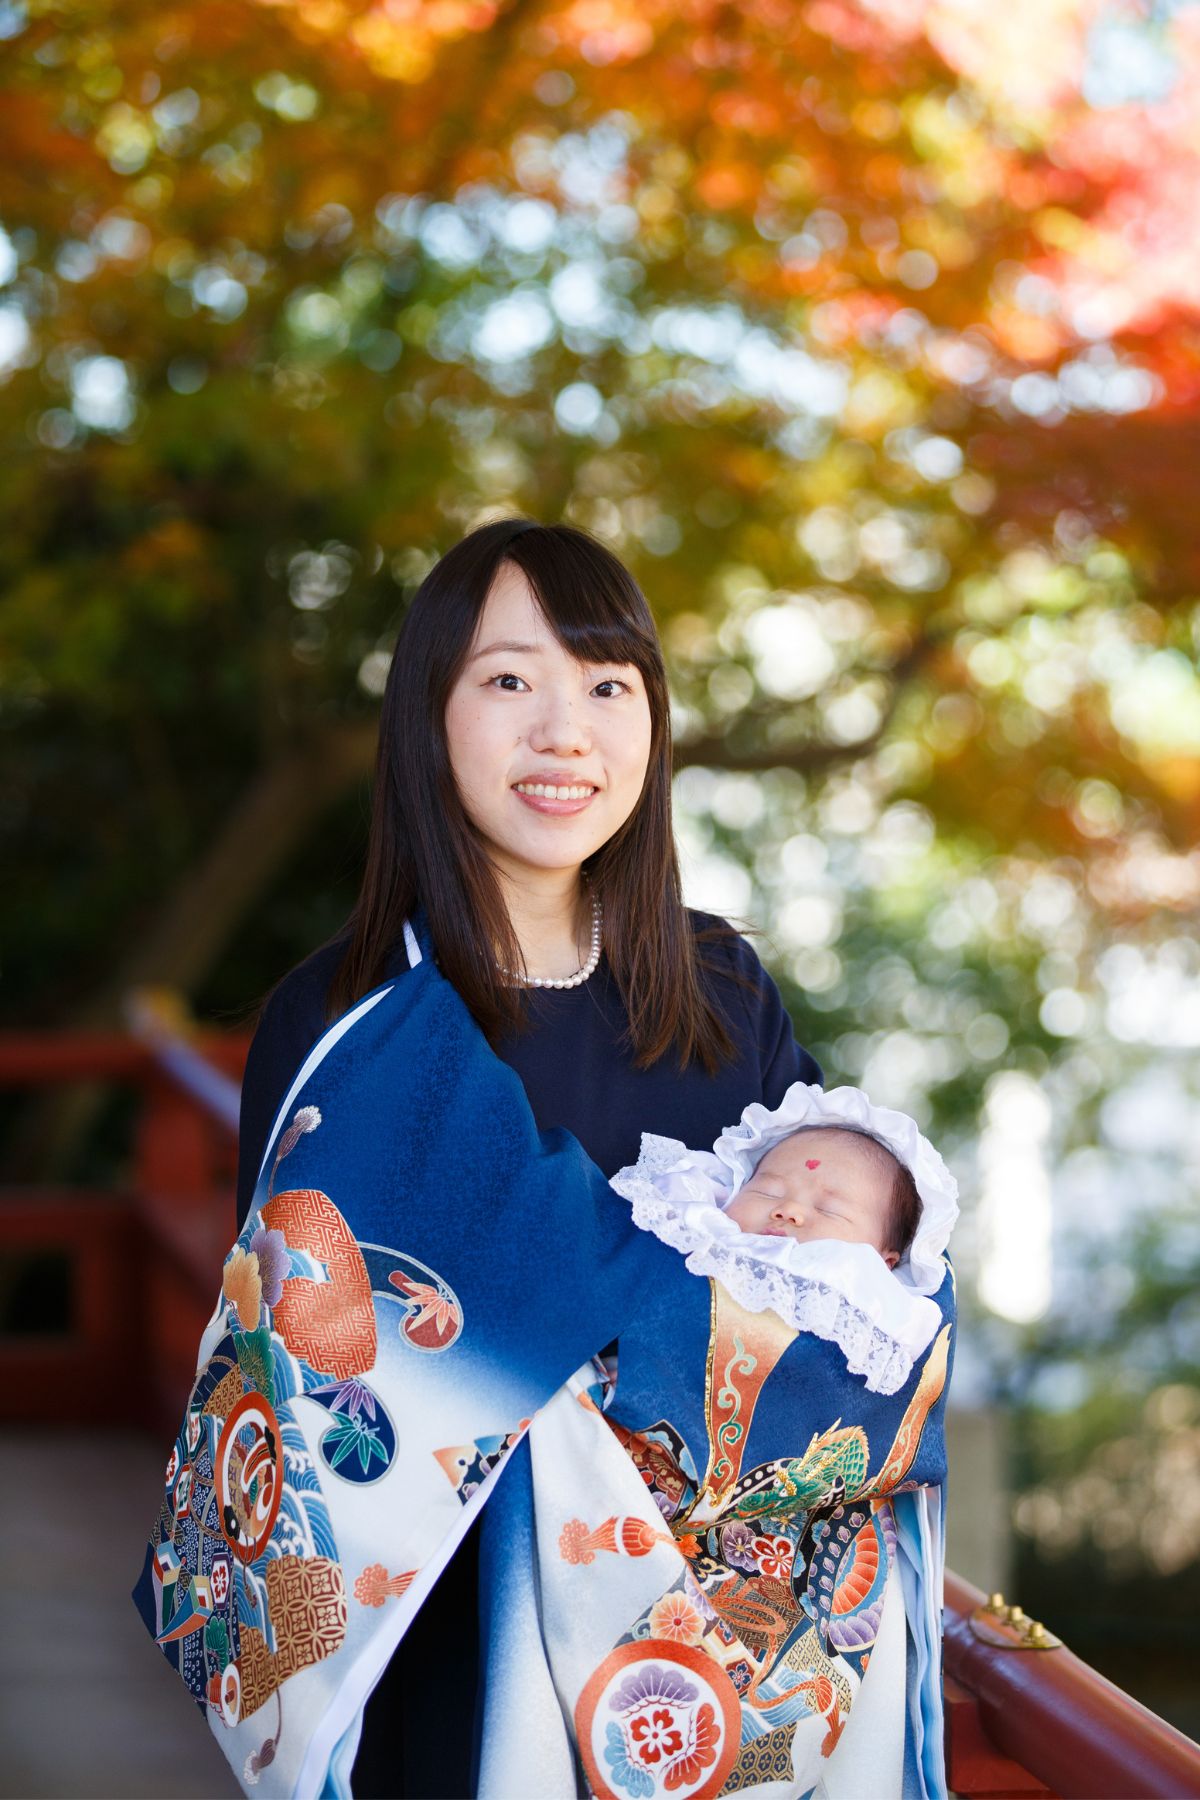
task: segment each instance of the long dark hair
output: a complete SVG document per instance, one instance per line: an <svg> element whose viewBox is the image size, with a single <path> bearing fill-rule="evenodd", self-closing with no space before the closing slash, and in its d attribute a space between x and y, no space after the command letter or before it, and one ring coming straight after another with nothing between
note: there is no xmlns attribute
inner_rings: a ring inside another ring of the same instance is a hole
<svg viewBox="0 0 1200 1800"><path fill-rule="evenodd" d="M494 576L505 561L522 569L551 629L566 650L581 661L632 663L644 679L652 721L651 751L643 791L629 819L586 863L587 877L604 905L604 950L622 998L637 1067L646 1067L674 1048L683 1067L695 1057L711 1072L734 1052L729 1035L701 980L702 958L684 907L671 821L671 748L667 683L659 641L647 600L620 560L591 535L575 527L512 517L477 527L438 561L417 590L398 638L382 703L366 869L358 899L340 939L349 943L328 992L328 1017L332 1019L382 980L405 920L423 902L438 962L491 1042L526 1018L523 990L502 978L496 963L520 970L521 955L498 880L458 795L444 727L448 697L469 652Z"/></svg>

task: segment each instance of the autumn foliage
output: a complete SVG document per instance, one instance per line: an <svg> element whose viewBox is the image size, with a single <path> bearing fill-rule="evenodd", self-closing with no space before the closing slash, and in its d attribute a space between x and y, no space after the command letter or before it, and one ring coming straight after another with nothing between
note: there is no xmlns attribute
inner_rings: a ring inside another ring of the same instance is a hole
<svg viewBox="0 0 1200 1800"><path fill-rule="evenodd" d="M6 722L27 753L7 811L28 837L29 883L59 894L31 923L26 1008L114 991L112 972L202 987L255 907L369 765L373 712L403 600L440 550L490 508L569 517L603 534L633 565L658 611L674 666L681 762L730 771L794 770L815 786L857 767L881 804L912 801L948 842L1033 862L1069 857L1093 909L1126 920L1196 903L1200 792L1193 634L1197 291L1190 246L1200 179L1186 124L1200 44L1194 13L1176 21L1165 93L1089 106L1082 92L1098 7L827 0L617 0L174 5L127 2L7 7L0 202L10 265L4 298L2 690Z"/></svg>

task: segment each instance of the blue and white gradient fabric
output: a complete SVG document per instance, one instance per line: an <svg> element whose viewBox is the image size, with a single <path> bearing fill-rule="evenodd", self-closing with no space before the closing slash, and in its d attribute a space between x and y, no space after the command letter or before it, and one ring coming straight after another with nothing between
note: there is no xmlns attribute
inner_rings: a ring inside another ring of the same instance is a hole
<svg viewBox="0 0 1200 1800"><path fill-rule="evenodd" d="M249 1218L229 1256L174 1444L135 1597L144 1622L186 1685L248 1794L346 1795L366 1697L481 1506L491 1501L483 1599L489 1639L481 1793L687 1800L720 1793L941 1794L938 1495L944 1475L942 1417L954 1305L949 1271L936 1297L944 1326L896 1395L869 1394L836 1348L768 1312L752 1313L645 1230L568 1133L537 1131L519 1078L495 1056L418 933L412 969L367 995L322 1035L298 1072L269 1139ZM620 1336L617 1390L593 1354ZM495 1480L534 1418L537 1425L510 1481Z"/></svg>

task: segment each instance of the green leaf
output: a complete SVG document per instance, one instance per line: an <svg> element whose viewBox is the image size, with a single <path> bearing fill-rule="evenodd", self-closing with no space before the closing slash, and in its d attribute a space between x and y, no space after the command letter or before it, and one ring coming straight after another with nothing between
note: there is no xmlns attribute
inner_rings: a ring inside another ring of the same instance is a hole
<svg viewBox="0 0 1200 1800"><path fill-rule="evenodd" d="M228 1633L224 1620L218 1616L208 1620L204 1628L204 1645L207 1652L215 1658L218 1668L223 1669L230 1660Z"/></svg>
<svg viewBox="0 0 1200 1800"><path fill-rule="evenodd" d="M255 1390L262 1394L273 1407L275 1401L273 1356L270 1329L264 1326L251 1333L234 1333L235 1347L239 1365L244 1376Z"/></svg>

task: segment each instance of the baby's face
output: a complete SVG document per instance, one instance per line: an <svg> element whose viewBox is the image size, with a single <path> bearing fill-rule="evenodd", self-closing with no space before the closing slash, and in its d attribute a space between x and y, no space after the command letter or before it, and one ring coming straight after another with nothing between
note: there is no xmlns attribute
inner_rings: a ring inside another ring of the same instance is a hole
<svg viewBox="0 0 1200 1800"><path fill-rule="evenodd" d="M759 1162L752 1175L725 1212L743 1231L770 1236L785 1236L801 1241L833 1239L873 1245L892 1268L899 1258L885 1240L894 1177L887 1161L858 1135L835 1129L801 1131L777 1143Z"/></svg>

